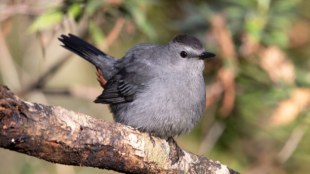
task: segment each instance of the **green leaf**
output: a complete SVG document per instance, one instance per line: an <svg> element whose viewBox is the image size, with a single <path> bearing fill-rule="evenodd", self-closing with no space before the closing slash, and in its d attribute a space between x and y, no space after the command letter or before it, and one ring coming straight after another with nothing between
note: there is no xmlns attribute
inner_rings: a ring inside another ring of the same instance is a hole
<svg viewBox="0 0 310 174"><path fill-rule="evenodd" d="M248 9L252 7L255 7L256 3L257 3L256 0L255 1L247 0L238 0L240 1L232 0L227 0L225 1L236 5L243 8Z"/></svg>
<svg viewBox="0 0 310 174"><path fill-rule="evenodd" d="M57 12L51 13L47 13L40 16L34 21L28 29L28 32L32 33L37 31L40 30L47 28L55 24L56 24L62 20L63 14L62 12L58 11Z"/></svg>
<svg viewBox="0 0 310 174"><path fill-rule="evenodd" d="M283 48L286 48L288 45L289 41L286 31L282 30L276 30L278 31L273 31L268 34L265 39L268 45L277 45Z"/></svg>
<svg viewBox="0 0 310 174"><path fill-rule="evenodd" d="M242 8L240 8L236 6L230 6L232 7L228 7L222 10L226 13L225 14L229 15L229 18L235 18L239 19L243 18L245 14L245 10Z"/></svg>
<svg viewBox="0 0 310 174"><path fill-rule="evenodd" d="M95 11L106 2L102 1L103 0L92 0L87 3L85 11L86 11L86 14L90 15L94 14Z"/></svg>
<svg viewBox="0 0 310 174"><path fill-rule="evenodd" d="M273 10L280 12L290 11L291 10L297 6L300 2L300 0L292 0L288 1L275 1L273 6Z"/></svg>
<svg viewBox="0 0 310 174"><path fill-rule="evenodd" d="M155 30L154 30L152 25L146 20L146 17L144 13L135 5L131 4L127 6L130 12L133 17L133 19L139 29L146 34L153 40L156 36Z"/></svg>
<svg viewBox="0 0 310 174"><path fill-rule="evenodd" d="M88 25L90 32L90 33L92 40L96 43L94 44L99 45L104 41L105 37L104 34L100 28L92 21L89 22L89 27Z"/></svg>
<svg viewBox="0 0 310 174"><path fill-rule="evenodd" d="M261 18L257 16L254 14L250 14L248 18L246 19L245 24L245 28L246 30L255 41L260 41L261 39L262 30L263 30L265 23L264 18Z"/></svg>
<svg viewBox="0 0 310 174"><path fill-rule="evenodd" d="M75 3L69 7L68 11L69 15L70 15L74 16L72 17L75 18L81 13L82 9L80 4L76 3Z"/></svg>

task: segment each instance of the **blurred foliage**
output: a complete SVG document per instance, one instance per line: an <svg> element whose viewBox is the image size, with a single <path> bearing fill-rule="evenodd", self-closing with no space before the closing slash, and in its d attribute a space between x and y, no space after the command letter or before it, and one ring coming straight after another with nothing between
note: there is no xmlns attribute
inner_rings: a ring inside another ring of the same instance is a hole
<svg viewBox="0 0 310 174"><path fill-rule="evenodd" d="M60 47L56 39L61 34L72 33L77 34L115 57L122 57L127 50L137 43L148 42L165 44L177 34L186 33L197 37L204 43L206 50L216 53L218 57L207 62L204 74L207 87L207 108L201 123L189 134L181 136L177 140L182 148L221 162L242 173L252 174L257 173L307 173L310 169L309 129L310 85L310 21L310 2L306 0L281 1L277 0L174 0L170 1L158 0L71 0L50 2L46 0L28 1L16 0L0 2L0 33L6 41L0 41L0 83L8 85L16 94L35 82L59 60L70 55ZM101 90L96 81L93 67L75 56L41 86L32 89L22 97L26 100L53 105L57 105L103 119L112 120L107 107L102 105L96 105L90 102ZM0 173L79 173L103 173L98 169L67 167L52 164L1 149L0 154L9 156L8 160L0 159ZM95 86L97 92L86 92L85 86ZM61 90L69 90L70 97L62 95ZM46 54L47 59L43 59L42 49ZM53 96L47 90L54 90Z"/></svg>

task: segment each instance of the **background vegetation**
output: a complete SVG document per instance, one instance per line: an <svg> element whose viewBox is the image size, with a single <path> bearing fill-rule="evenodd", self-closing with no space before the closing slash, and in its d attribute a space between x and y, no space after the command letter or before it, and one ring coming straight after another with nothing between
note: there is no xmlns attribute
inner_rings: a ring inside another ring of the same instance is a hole
<svg viewBox="0 0 310 174"><path fill-rule="evenodd" d="M206 50L218 54L217 58L207 61L204 73L207 91L207 108L199 125L189 134L180 136L177 140L180 146L187 150L221 162L242 173L253 174L284 174L288 173L303 174L310 170L309 124L310 120L310 60L310 1L306 0L281 1L277 0L169 0L59 0L55 1L41 0L0 0L0 83L6 85L14 92L24 99L29 101L62 107L107 120L113 120L107 106L91 103L102 90L96 80L95 69L91 64L63 49L57 39L62 34L72 33L83 38L114 57L121 58L129 48L136 44L146 42L166 44L176 35L186 33L197 37L204 43ZM17 173L30 174L57 174L116 173L92 168L66 166L50 163L28 156L0 149L0 173L13 174Z"/></svg>

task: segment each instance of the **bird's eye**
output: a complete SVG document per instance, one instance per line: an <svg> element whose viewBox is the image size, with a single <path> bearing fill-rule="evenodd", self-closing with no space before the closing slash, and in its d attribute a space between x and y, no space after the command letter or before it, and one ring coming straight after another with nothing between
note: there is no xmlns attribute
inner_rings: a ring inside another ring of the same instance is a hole
<svg viewBox="0 0 310 174"><path fill-rule="evenodd" d="M180 54L182 58L186 58L188 56L187 52L183 51L180 53Z"/></svg>

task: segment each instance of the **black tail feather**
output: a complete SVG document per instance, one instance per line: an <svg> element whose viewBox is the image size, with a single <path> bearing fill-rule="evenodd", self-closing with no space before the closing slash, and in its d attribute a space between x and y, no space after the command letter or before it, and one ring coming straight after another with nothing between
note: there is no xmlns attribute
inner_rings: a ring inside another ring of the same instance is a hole
<svg viewBox="0 0 310 174"><path fill-rule="evenodd" d="M76 54L98 67L100 66L100 63L98 57L96 57L100 55L104 57L107 56L106 54L87 42L71 34L67 34L70 36L62 35L61 34L61 38L57 38L65 45L61 45L61 46L70 51Z"/></svg>

